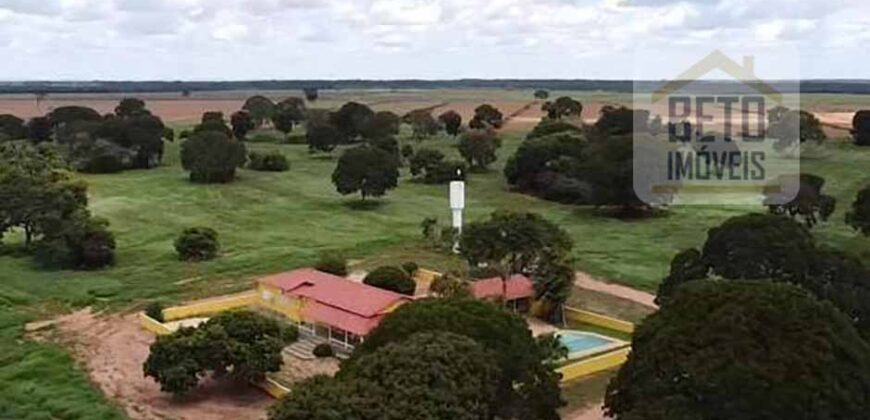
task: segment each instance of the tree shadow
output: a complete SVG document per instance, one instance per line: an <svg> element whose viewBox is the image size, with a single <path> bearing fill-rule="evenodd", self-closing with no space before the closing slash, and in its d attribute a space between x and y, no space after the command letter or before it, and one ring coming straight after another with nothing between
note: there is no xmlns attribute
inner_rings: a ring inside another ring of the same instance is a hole
<svg viewBox="0 0 870 420"><path fill-rule="evenodd" d="M380 208L386 204L383 200L374 200L368 199L370 200L350 200L343 203L346 207L352 210L363 211L368 211L375 210Z"/></svg>

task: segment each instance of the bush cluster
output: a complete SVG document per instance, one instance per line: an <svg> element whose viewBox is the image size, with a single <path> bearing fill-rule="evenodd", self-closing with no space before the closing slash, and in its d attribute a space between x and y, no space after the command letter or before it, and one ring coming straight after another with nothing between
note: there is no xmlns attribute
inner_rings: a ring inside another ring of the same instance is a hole
<svg viewBox="0 0 870 420"><path fill-rule="evenodd" d="M192 227L184 230L181 235L177 238L174 245L180 259L186 261L201 261L213 259L218 254L220 247L217 232L213 229L206 227Z"/></svg>
<svg viewBox="0 0 870 420"><path fill-rule="evenodd" d="M249 160L247 165L248 169L259 171L281 172L289 170L289 164L286 157L279 152L270 152L266 153L254 152L249 152Z"/></svg>

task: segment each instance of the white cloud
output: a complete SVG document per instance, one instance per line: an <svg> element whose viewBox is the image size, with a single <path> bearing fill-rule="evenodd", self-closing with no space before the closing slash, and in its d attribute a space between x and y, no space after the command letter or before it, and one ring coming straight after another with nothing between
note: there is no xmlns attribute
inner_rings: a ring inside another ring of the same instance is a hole
<svg viewBox="0 0 870 420"><path fill-rule="evenodd" d="M133 78L213 78L424 77L592 77L627 78L636 74L630 66L635 49L653 50L664 58L686 45L715 47L793 42L815 60L841 62L834 58L847 56L866 61L852 66L810 66L818 77L866 77L860 70L869 66L865 45L870 36L870 3L862 0L551 0L45 0L0 0L0 50L27 58L0 69L0 79L72 77L81 79L108 78L120 74ZM667 65L652 63L642 70L652 77L666 77ZM130 59L135 52L142 59Z"/></svg>

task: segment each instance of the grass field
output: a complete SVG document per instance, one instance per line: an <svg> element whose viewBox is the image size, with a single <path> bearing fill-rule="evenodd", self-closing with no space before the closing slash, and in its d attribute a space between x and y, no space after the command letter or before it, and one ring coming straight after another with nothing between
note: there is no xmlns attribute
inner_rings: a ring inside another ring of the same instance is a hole
<svg viewBox="0 0 870 420"><path fill-rule="evenodd" d="M311 264L322 250L341 251L364 267L415 260L428 268L443 269L461 264L457 259L430 251L420 240L419 222L433 215L446 224L449 219L446 186L425 185L411 181L405 173L398 189L389 193L374 210L354 210L351 205L357 198L337 195L330 181L336 157L309 154L305 145L249 144L251 150L279 149L290 158L290 172L266 173L241 170L238 181L225 185L198 185L189 183L178 161L178 144L169 144L164 165L154 170L82 176L89 184L92 213L109 219L118 241L117 267L97 272L39 271L28 257L0 256L0 414L1 418L114 418L119 413L92 387L66 351L54 345L22 340L22 326L26 320L49 316L72 307L95 305L119 309L140 307L153 298L173 301L245 289L254 276ZM602 216L593 209L555 204L508 191L500 169L522 140L523 133L507 133L497 162L488 173L472 174L468 183L466 220L474 221L499 208L538 212L565 228L574 240L578 268L609 280L652 291L666 272L670 258L680 250L702 244L707 230L731 216L763 208L674 207L667 215L645 220L623 221ZM860 237L843 223L844 214L859 188L870 183L870 149L862 149L840 142L811 150L802 161L804 171L824 176L828 182L824 191L837 197L837 210L830 221L813 229L819 242L870 257L870 239ZM213 262L193 264L178 262L171 243L183 228L201 225L213 227L221 234L222 256ZM458 157L452 138L440 137L422 143Z"/></svg>

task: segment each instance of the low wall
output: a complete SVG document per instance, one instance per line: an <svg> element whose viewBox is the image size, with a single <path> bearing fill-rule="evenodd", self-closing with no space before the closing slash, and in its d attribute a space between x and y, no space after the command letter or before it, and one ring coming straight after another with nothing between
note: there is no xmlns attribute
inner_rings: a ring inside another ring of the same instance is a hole
<svg viewBox="0 0 870 420"><path fill-rule="evenodd" d="M151 332L158 335L167 335L173 332L162 323L152 318L143 312L139 312L139 317L140 323L142 327Z"/></svg>
<svg viewBox="0 0 870 420"><path fill-rule="evenodd" d="M566 365L555 370L562 375L562 383L567 382L606 370L621 366L627 359L628 355L631 350L629 346L621 349Z"/></svg>
<svg viewBox="0 0 870 420"><path fill-rule="evenodd" d="M242 293L211 299L198 301L188 305L167 308L163 310L164 320L169 321L218 313L236 308L248 306L256 304L260 301L256 291L247 291Z"/></svg>
<svg viewBox="0 0 870 420"><path fill-rule="evenodd" d="M278 399L289 393L290 389L270 378L266 377L264 381L254 384L256 386L261 389L274 398Z"/></svg>
<svg viewBox="0 0 870 420"><path fill-rule="evenodd" d="M566 317L570 320L594 325L612 330L630 334L634 332L635 327L633 323L625 321L588 311L570 307L566 307L565 310Z"/></svg>

